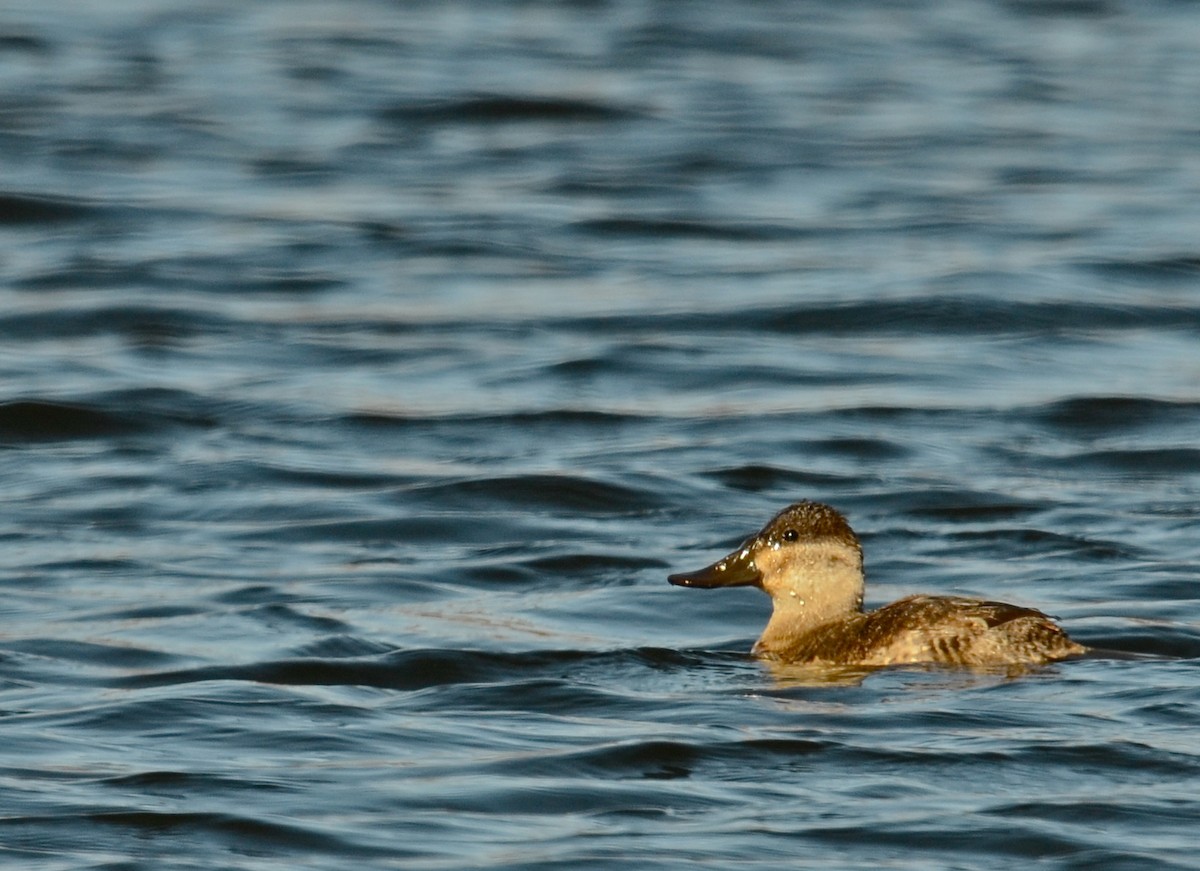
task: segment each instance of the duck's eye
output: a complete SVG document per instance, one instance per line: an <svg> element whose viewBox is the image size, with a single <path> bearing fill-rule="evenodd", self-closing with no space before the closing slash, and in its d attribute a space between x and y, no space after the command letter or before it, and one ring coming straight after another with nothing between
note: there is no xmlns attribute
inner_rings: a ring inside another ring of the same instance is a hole
<svg viewBox="0 0 1200 871"><path fill-rule="evenodd" d="M792 529L787 529L781 534L784 541L793 542L797 540L799 536L796 530Z"/></svg>

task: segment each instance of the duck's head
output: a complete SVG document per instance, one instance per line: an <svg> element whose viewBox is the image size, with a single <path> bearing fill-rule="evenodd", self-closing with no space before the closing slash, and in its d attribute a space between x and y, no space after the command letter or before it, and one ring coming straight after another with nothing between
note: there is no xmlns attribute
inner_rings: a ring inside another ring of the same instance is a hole
<svg viewBox="0 0 1200 871"><path fill-rule="evenodd" d="M843 516L828 505L805 500L789 506L769 521L763 529L721 560L696 571L669 575L668 580L674 585L703 588L756 586L770 594L777 607L801 607L813 615L860 609L863 589L861 544Z"/></svg>

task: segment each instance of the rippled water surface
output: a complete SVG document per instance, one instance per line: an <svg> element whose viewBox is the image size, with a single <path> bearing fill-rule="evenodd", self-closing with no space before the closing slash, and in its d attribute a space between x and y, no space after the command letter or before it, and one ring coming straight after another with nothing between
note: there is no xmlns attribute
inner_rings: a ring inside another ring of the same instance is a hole
<svg viewBox="0 0 1200 871"><path fill-rule="evenodd" d="M1166 2L787 3L519 2L113 2L0 5L0 544L0 851L5 867L128 869L406 868L1188 868L1200 846L1200 608L1200 151L1200 7ZM665 575L711 562L789 501L823 499L845 511L866 545L870 606L913 592L980 595L1044 608L1102 654L1017 675L924 668L833 674L768 668L747 656L769 606L755 590L703 592L668 587Z"/></svg>

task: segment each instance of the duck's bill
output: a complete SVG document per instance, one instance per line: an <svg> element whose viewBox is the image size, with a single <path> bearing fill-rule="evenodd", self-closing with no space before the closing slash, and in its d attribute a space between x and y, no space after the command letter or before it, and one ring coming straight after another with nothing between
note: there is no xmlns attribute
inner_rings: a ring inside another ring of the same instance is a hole
<svg viewBox="0 0 1200 871"><path fill-rule="evenodd" d="M732 587L757 585L761 582L762 576L748 552L748 548L744 548L715 563L696 571L669 575L668 580L671 584L688 587L705 588Z"/></svg>

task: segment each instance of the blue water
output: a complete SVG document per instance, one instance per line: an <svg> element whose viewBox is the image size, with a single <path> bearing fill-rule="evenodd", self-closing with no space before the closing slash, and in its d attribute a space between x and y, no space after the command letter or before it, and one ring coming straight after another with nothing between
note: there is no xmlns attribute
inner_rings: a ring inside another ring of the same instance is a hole
<svg viewBox="0 0 1200 871"><path fill-rule="evenodd" d="M522 2L109 2L0 5L0 697L0 858L5 868L108 869L956 868L1191 868L1200 844L1200 584L1200 47L1200 6L1169 2ZM769 669L747 655L769 608L758 592L672 589L665 575L706 564L798 498L824 499L845 512L865 542L870 606L914 592L988 596L1044 609L1102 655L1014 675L914 667L838 676Z"/></svg>

